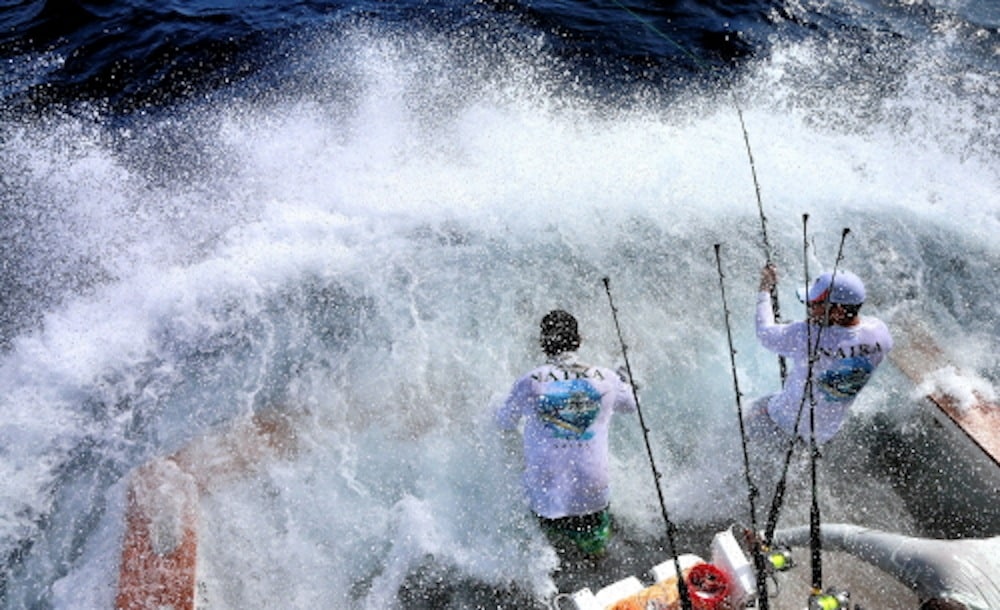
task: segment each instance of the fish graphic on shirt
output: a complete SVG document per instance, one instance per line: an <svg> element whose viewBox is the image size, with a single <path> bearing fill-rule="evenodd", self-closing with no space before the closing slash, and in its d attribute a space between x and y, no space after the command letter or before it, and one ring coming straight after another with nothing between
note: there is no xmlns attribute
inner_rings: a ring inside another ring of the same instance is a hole
<svg viewBox="0 0 1000 610"><path fill-rule="evenodd" d="M858 394L871 377L875 367L868 358L857 357L843 359L839 362L837 367L826 371L817 379L819 388L826 398L833 402L841 402L851 400Z"/></svg>
<svg viewBox="0 0 1000 610"><path fill-rule="evenodd" d="M538 416L546 424L546 428L557 438L579 440L589 440L594 432L587 430L597 417L601 406L601 394L585 379L566 380L549 383L544 394L538 398Z"/></svg>

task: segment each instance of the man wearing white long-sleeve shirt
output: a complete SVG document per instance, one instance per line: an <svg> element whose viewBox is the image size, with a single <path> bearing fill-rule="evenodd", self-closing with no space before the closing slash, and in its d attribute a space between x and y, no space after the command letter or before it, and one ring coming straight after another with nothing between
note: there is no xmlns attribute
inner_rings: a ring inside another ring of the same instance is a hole
<svg viewBox="0 0 1000 610"><path fill-rule="evenodd" d="M856 397L893 346L892 338L885 324L880 319L859 314L866 295L863 281L851 272L839 270L819 276L806 294L799 293L799 298L808 304L808 320L782 324L776 323L769 292L777 283L777 272L770 263L762 270L756 309L756 331L758 339L765 348L793 361L782 391L763 398L752 404L745 415L749 436L760 438L790 437L795 434L807 441L811 438L813 418L815 422L815 440L822 445L835 436L842 426Z"/></svg>
<svg viewBox="0 0 1000 610"><path fill-rule="evenodd" d="M636 405L631 386L616 372L608 368L579 363L576 354L580 341L576 318L562 310L548 312L541 322L540 343L548 361L526 373L515 383L503 405L495 413L495 421L502 430L514 430L524 419L523 446L525 465L523 480L529 506L546 532L557 539L566 539L587 555L602 555L610 535L609 428L613 412L636 411Z"/></svg>

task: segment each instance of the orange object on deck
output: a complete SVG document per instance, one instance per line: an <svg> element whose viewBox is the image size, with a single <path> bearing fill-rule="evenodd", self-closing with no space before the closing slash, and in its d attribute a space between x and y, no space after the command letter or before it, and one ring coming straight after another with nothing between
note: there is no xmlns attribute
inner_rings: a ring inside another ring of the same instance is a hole
<svg viewBox="0 0 1000 610"><path fill-rule="evenodd" d="M116 610L194 610L196 601L197 545L197 488L193 477L183 471L171 459L158 459L138 469L130 484L127 497L126 532L122 547L118 595L115 604Z"/></svg>
<svg viewBox="0 0 1000 610"><path fill-rule="evenodd" d="M729 610L731 606L731 595L732 587L728 576L716 566L708 563L700 563L685 571L685 580L693 610ZM679 610L681 607L676 578L670 578L648 587L610 606L608 610Z"/></svg>
<svg viewBox="0 0 1000 610"><path fill-rule="evenodd" d="M291 416L278 409L257 413L247 419L238 421L223 433L198 438L168 457L155 458L135 471L129 483L118 588L115 610L194 610L197 604L198 524L200 497L217 485L246 475L260 463L271 458L290 458L296 456L297 446L296 430Z"/></svg>

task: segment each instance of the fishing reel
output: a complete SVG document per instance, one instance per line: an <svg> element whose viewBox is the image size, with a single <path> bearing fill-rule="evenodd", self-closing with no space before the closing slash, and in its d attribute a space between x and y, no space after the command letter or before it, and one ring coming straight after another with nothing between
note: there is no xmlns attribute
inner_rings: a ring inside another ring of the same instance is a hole
<svg viewBox="0 0 1000 610"><path fill-rule="evenodd" d="M731 529L743 552L748 556L758 553L763 554L764 566L767 573L773 575L774 573L787 571L796 565L790 547L783 545L769 546L763 542L763 536L748 529L733 526Z"/></svg>
<svg viewBox="0 0 1000 610"><path fill-rule="evenodd" d="M770 549L765 556L769 570L773 573L787 571L796 565L790 548L782 546Z"/></svg>
<svg viewBox="0 0 1000 610"><path fill-rule="evenodd" d="M849 591L837 589L828 589L825 592L812 595L809 600L808 610L850 610L855 607L851 603Z"/></svg>

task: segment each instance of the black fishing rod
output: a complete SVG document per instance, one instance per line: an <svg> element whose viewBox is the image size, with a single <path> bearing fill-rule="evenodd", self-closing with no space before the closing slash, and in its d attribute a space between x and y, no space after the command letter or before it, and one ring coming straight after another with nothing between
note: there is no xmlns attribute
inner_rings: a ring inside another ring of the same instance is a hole
<svg viewBox="0 0 1000 610"><path fill-rule="evenodd" d="M818 358L818 351L822 326L817 329L815 345L812 343L811 336L812 323L809 319L810 313L809 291L810 281L808 258L808 234L807 230L808 214L803 214L803 260L804 284L806 292L805 298L808 358L808 370L803 391L803 401L808 397L810 407L809 411L810 433L809 444L810 454L811 494L810 521L810 558L812 595L819 595L822 591L822 546L820 513L818 501L817 476L817 465L819 452L815 432L815 410L816 404L813 380L813 367ZM829 298L833 285L831 277L831 284L823 303L827 324L829 319ZM796 435L799 429L796 425Z"/></svg>
<svg viewBox="0 0 1000 610"><path fill-rule="evenodd" d="M748 131L745 125L742 110L736 102L734 97L734 104L739 120L751 171L755 192L760 222L766 264L774 264L773 256L767 229L767 219L763 208L760 185L758 179L753 155L749 139ZM780 307L776 282L769 290L771 304L775 322L780 322ZM783 386L787 377L787 367L785 357L778 355L780 378Z"/></svg>
<svg viewBox="0 0 1000 610"><path fill-rule="evenodd" d="M843 256L843 247L850 229L844 228L830 281L830 287L823 299L824 315L823 323L818 327L815 345L810 345L808 374L806 383L810 402L810 460L811 482L810 544L811 569L813 596L819 596L823 590L821 520L818 493L817 466L820 454L816 440L815 419L816 402L814 392L812 374L814 362L818 361L818 355L821 332L829 322L831 299L839 266ZM808 241L806 229L808 215L803 215L804 270L806 291L808 291L809 282L808 259ZM806 302L807 315L810 305L807 293ZM807 328L812 326L808 323Z"/></svg>
<svg viewBox="0 0 1000 610"><path fill-rule="evenodd" d="M603 280L617 334L619 340L630 387L633 395L649 461L651 467L662 516L666 525L666 532L669 551L673 558L674 567L678 580L678 589L682 610L692 610L692 604L676 550L675 543L676 528L669 516L660 483L662 476L656 465L649 438L649 429L646 425L636 388L634 383L626 345L624 341L619 322L617 312L610 289L610 279L604 276Z"/></svg>
<svg viewBox="0 0 1000 610"><path fill-rule="evenodd" d="M807 343L808 355L807 374L803 391L792 434L789 440L783 463L782 473L776 486L766 523L763 537L765 546L769 546L772 542L779 514L782 507L787 484L787 477L790 464L798 437L798 431L805 409L805 404L808 395L812 394L812 368L822 329L822 326L817 333L815 345L811 338L811 327L807 322ZM843 228L833 272L835 276L843 257L843 251L845 240L851 229ZM807 233L808 214L803 214L803 232ZM804 237L805 256L808 257L808 238ZM805 286L808 291L809 281L807 270L805 281ZM808 295L806 299L808 305Z"/></svg>
<svg viewBox="0 0 1000 610"><path fill-rule="evenodd" d="M714 244L724 316L736 403L744 466L744 473L748 491L748 499L751 528L752 532L757 533L756 502L759 490L752 480L746 434L742 413L742 393L739 388L735 359L736 352L733 345L729 311L726 297L720 252L720 244ZM766 579L767 573L766 562L763 551L758 540L754 539L751 545L751 551L756 573L756 584L758 603L757 607L761 610L768 610L769 606Z"/></svg>
<svg viewBox="0 0 1000 610"><path fill-rule="evenodd" d="M767 221L763 208L761 190L751 146L748 131L745 124L742 110L734 92L732 96L732 102L737 114L749 163L759 215L766 263L773 263L773 253L767 231ZM612 0L612 2L646 27L655 34L670 43L688 57L701 69L708 71L710 67L703 59L624 4L619 0ZM770 296L772 307L776 321L780 321L780 309L777 288L776 284L770 288ZM779 371L782 385L787 377L787 368L784 356L779 356Z"/></svg>

